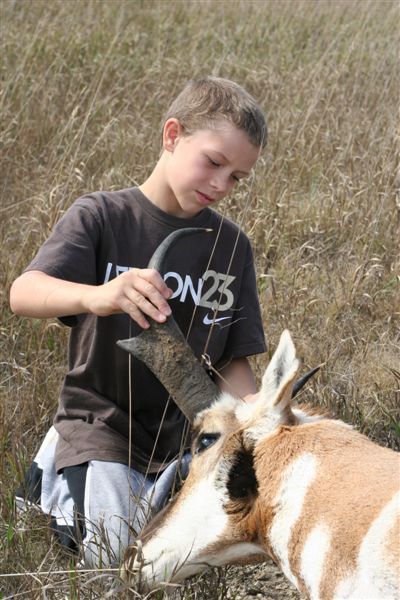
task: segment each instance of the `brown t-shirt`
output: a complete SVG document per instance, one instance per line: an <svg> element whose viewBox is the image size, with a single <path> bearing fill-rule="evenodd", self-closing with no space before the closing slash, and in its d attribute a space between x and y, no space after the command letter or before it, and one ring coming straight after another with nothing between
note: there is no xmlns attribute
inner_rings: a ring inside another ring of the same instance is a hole
<svg viewBox="0 0 400 600"><path fill-rule="evenodd" d="M247 237L236 225L207 208L193 218L183 219L166 214L155 206L136 188L113 192L97 192L78 199L63 216L26 270L38 270L65 280L94 285L101 285L132 267L145 268L154 250L167 235L178 228L189 227L213 228L213 233L184 237L170 251L164 278L174 294L170 302L174 317L184 334L190 329L188 341L198 358L206 352L215 366L220 366L232 358L246 356L266 351L259 307L251 247ZM125 313L100 318L87 313L60 319L71 328L69 350L69 370L63 384L54 424L60 435L56 459L57 470L94 459L129 463L129 405L131 397L131 464L140 471L155 472L176 456L180 447L186 419L172 400L168 403L160 433L158 432L168 398L165 388L140 361L133 358L129 377L129 355L116 345L117 340L137 335L142 331ZM213 310L218 305L217 321L209 337Z"/></svg>

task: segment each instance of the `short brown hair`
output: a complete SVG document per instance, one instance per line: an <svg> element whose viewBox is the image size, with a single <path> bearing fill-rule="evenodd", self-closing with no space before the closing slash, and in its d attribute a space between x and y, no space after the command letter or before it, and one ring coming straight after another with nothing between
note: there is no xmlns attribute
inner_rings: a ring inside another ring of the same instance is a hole
<svg viewBox="0 0 400 600"><path fill-rule="evenodd" d="M246 132L252 144L257 147L264 147L267 140L267 128L264 116L260 108L252 96L238 84L223 78L209 76L199 79L189 81L181 92L171 104L164 118L163 122L172 117L178 119L186 133L190 134L200 129L207 129L215 127L218 123L225 119L240 129Z"/></svg>

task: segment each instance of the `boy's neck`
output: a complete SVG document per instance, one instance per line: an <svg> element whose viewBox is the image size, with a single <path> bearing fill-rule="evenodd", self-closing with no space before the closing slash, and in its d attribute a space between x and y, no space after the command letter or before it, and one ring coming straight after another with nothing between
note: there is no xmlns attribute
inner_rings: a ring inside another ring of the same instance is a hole
<svg viewBox="0 0 400 600"><path fill-rule="evenodd" d="M156 172L156 167L148 178L139 187L140 191L147 197L149 201L165 212L168 212L167 208L168 206L168 199L171 192L166 184L163 185L163 183L161 179L157 177Z"/></svg>
<svg viewBox="0 0 400 600"><path fill-rule="evenodd" d="M168 208L172 192L167 183L165 175L165 156L163 152L150 175L139 187L140 191L155 205L160 209L169 214Z"/></svg>
<svg viewBox="0 0 400 600"><path fill-rule="evenodd" d="M146 196L151 203L167 214L174 216L178 216L171 207L176 207L176 199L168 183L166 175L166 163L169 157L167 153L163 152L150 175L144 182L144 183L138 186L140 191Z"/></svg>

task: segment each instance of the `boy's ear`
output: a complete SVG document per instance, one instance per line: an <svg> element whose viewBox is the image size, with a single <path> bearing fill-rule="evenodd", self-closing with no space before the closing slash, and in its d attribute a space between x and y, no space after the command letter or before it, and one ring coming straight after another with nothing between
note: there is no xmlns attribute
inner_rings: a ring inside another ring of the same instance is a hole
<svg viewBox="0 0 400 600"><path fill-rule="evenodd" d="M183 128L178 119L174 118L170 118L164 123L163 134L163 148L169 152L173 152L175 146L179 138L181 137Z"/></svg>

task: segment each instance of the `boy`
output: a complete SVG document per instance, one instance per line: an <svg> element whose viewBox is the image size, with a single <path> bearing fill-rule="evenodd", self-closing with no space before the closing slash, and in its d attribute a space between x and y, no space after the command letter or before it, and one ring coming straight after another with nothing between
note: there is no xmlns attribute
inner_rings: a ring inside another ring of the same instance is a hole
<svg viewBox="0 0 400 600"><path fill-rule="evenodd" d="M13 284L10 295L11 309L19 315L41 318L57 317L71 328L68 371L61 392L57 414L27 477L27 498L40 503L42 511L52 516L53 527L64 545L74 548L81 539L86 566L117 563L129 540L129 524L138 531L144 523L146 504L155 512L161 508L169 492L176 469L176 461L185 433L185 419L160 383L141 362L132 359L115 345L117 340L138 335L151 319L163 323L172 312L198 359L206 352L223 377L216 382L223 389L227 381L237 394L250 400L257 388L246 357L265 350L250 241L239 228L212 210L254 166L266 137L265 119L252 97L234 82L210 77L189 83L173 102L164 119L161 156L149 178L137 188L108 193L98 192L82 197L71 206L23 274ZM168 257L169 270L164 276L145 267L155 249L170 232L180 227L211 227L213 234L183 238Z"/></svg>

